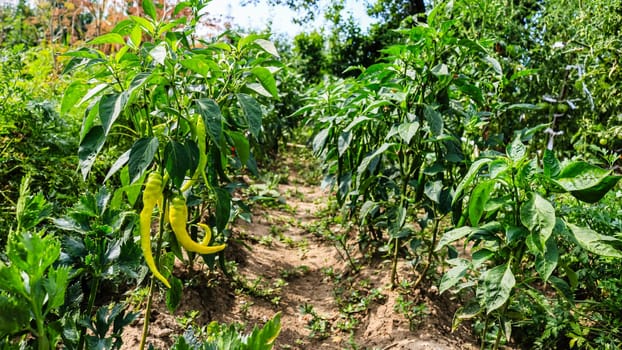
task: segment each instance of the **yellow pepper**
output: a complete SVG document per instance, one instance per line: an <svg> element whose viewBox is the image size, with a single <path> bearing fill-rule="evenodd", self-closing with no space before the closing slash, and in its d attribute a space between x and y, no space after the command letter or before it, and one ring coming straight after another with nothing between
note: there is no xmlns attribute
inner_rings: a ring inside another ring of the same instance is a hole
<svg viewBox="0 0 622 350"><path fill-rule="evenodd" d="M186 222L188 215L188 209L185 200L181 195L173 199L169 208L169 218L172 229L179 243L188 251L203 254L212 254L221 251L227 246L223 244L216 246L208 246L202 245L192 240L186 228ZM211 237L211 231L210 233L210 239Z"/></svg>
<svg viewBox="0 0 622 350"><path fill-rule="evenodd" d="M203 245L207 246L209 243L211 239L212 233L211 235L211 230L209 226L205 224L201 223L199 223L198 226L200 226L205 232L205 234L200 244Z"/></svg>
<svg viewBox="0 0 622 350"><path fill-rule="evenodd" d="M139 220L141 239L141 248L147 264L153 275L169 288L172 288L168 281L158 270L153 257L151 249L151 216L156 203L162 203L162 198L163 184L161 175L156 172L151 172L148 176L144 191L143 192L143 202L144 206L139 216Z"/></svg>

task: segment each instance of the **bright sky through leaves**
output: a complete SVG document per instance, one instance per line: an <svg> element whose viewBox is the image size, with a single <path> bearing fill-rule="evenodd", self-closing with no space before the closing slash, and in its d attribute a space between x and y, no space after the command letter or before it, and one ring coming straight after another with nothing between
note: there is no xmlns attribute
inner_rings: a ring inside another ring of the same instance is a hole
<svg viewBox="0 0 622 350"><path fill-rule="evenodd" d="M308 31L326 25L323 14L318 17L314 23L304 26L300 26L293 23L293 19L298 14L286 6L269 6L266 0L262 0L256 5L250 4L245 6L241 6L239 1L223 0L214 0L206 7L211 17L226 20L231 17L235 25L245 28L260 30L264 29L271 23L272 31L278 34L286 34L293 36L303 31ZM365 2L352 0L347 0L344 15L351 13L360 23L363 28L368 28L372 20L367 14Z"/></svg>

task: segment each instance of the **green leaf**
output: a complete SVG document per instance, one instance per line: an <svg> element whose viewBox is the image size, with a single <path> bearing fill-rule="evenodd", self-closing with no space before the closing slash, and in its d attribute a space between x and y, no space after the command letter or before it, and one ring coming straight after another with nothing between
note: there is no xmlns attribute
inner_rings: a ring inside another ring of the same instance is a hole
<svg viewBox="0 0 622 350"><path fill-rule="evenodd" d="M496 59L491 56L487 56L482 59L486 62L493 68L495 72L498 76L502 76L503 74L502 68L500 64Z"/></svg>
<svg viewBox="0 0 622 350"><path fill-rule="evenodd" d="M173 12L173 16L177 16L180 12L187 8L192 6L192 3L189 1L182 1L184 2L179 2L175 7Z"/></svg>
<svg viewBox="0 0 622 350"><path fill-rule="evenodd" d="M264 51L272 55L277 58L281 58L276 47L273 42L263 39L257 39L253 42L256 44Z"/></svg>
<svg viewBox="0 0 622 350"><path fill-rule="evenodd" d="M66 115L69 111L78 105L78 101L84 96L88 89L88 85L87 85L80 81L73 81L65 90L61 104L60 113L62 116Z"/></svg>
<svg viewBox="0 0 622 350"><path fill-rule="evenodd" d="M99 115L103 128L105 135L109 135L108 134L112 125L120 115L124 108L127 101L127 92L122 93L108 94L101 97L99 105Z"/></svg>
<svg viewBox="0 0 622 350"><path fill-rule="evenodd" d="M477 287L476 294L480 304L485 307L488 314L504 305L510 297L511 291L516 283L515 278L510 268L510 264L506 263L495 267L483 273Z"/></svg>
<svg viewBox="0 0 622 350"><path fill-rule="evenodd" d="M206 63L206 59L204 58L193 57L193 58L186 59L180 60L180 64L186 68L204 77L208 76L210 70L210 66Z"/></svg>
<svg viewBox="0 0 622 350"><path fill-rule="evenodd" d="M551 203L542 197L537 193L531 193L527 202L523 203L520 209L520 219L522 224L531 232L539 238L538 246L543 247L551 235L555 226L556 219L555 214L555 210Z"/></svg>
<svg viewBox="0 0 622 350"><path fill-rule="evenodd" d="M429 181L425 183L424 189L424 193L429 199L438 204L440 204L441 196L443 188L443 182L442 180L439 180L435 181Z"/></svg>
<svg viewBox="0 0 622 350"><path fill-rule="evenodd" d="M144 30L149 34L153 36L155 28L154 25L150 21L144 18L137 16L130 16L131 19L138 24Z"/></svg>
<svg viewBox="0 0 622 350"><path fill-rule="evenodd" d="M149 16L152 20L156 20L157 19L157 15L155 6L152 0L143 0L142 2L142 6L143 10L147 16Z"/></svg>
<svg viewBox="0 0 622 350"><path fill-rule="evenodd" d="M455 192L454 198L452 202L452 206L462 193L465 187L469 186L478 174L481 169L493 160L487 158L483 158L475 161L470 167L467 173L462 180L458 185Z"/></svg>
<svg viewBox="0 0 622 350"><path fill-rule="evenodd" d="M570 232L576 243L586 250L590 252L601 256L617 258L622 258L622 241L613 237L600 234L588 228L577 226L573 224L567 223Z"/></svg>
<svg viewBox="0 0 622 350"><path fill-rule="evenodd" d="M243 92L249 92L249 90L258 94L265 97L269 98L273 98L273 95L265 88L259 83L254 82L250 82L245 85L248 90L245 90L247 89L240 90Z"/></svg>
<svg viewBox="0 0 622 350"><path fill-rule="evenodd" d="M604 169L585 162L573 162L564 167L559 174L553 181L556 184L566 191L569 192L579 200L589 203L594 203L598 201L608 192L614 187L622 176L618 175L611 175L611 170Z"/></svg>
<svg viewBox="0 0 622 350"><path fill-rule="evenodd" d="M105 143L106 137L102 126L97 125L92 127L82 140L80 144L78 152L79 165L84 181L86 179L97 156Z"/></svg>
<svg viewBox="0 0 622 350"><path fill-rule="evenodd" d="M526 155L526 149L525 145L521 141L520 137L516 137L511 144L507 145L506 152L509 158L515 163L517 163L523 159Z"/></svg>
<svg viewBox="0 0 622 350"><path fill-rule="evenodd" d="M438 76L446 76L450 75L447 65L442 63L440 63L433 67L432 67L430 71L433 75Z"/></svg>
<svg viewBox="0 0 622 350"><path fill-rule="evenodd" d="M43 286L47 294L47 298L46 311L49 312L57 309L64 304L65 292L67 290L70 279L70 266L60 266L56 269L49 269L47 277L43 282Z"/></svg>
<svg viewBox="0 0 622 350"><path fill-rule="evenodd" d="M273 98L278 98L278 91L275 79L271 72L267 68L263 67L256 66L251 69L251 73L256 76L263 87L271 94Z"/></svg>
<svg viewBox="0 0 622 350"><path fill-rule="evenodd" d="M574 295L570 287L565 281L554 275L551 275L548 281L558 292L559 293L565 297L568 301L575 302Z"/></svg>
<svg viewBox="0 0 622 350"><path fill-rule="evenodd" d="M170 176L175 188L180 188L184 180L187 173L192 165L192 158L190 154L188 154L187 148L182 144L176 141L170 141L166 146L164 150L164 159L165 167Z"/></svg>
<svg viewBox="0 0 622 350"><path fill-rule="evenodd" d="M229 192L221 188L213 188L217 198L216 205L216 225L218 232L222 232L225 230L226 226L229 221L230 217L231 205L231 196Z"/></svg>
<svg viewBox="0 0 622 350"><path fill-rule="evenodd" d="M543 169L545 177L553 178L557 177L561 171L561 167L559 162L555 156L554 151L547 149L545 149L543 159Z"/></svg>
<svg viewBox="0 0 622 350"><path fill-rule="evenodd" d="M166 306L170 313L172 314L176 311L179 306L181 302L182 298L183 285L181 280L174 276L169 277L169 281L171 284L171 288L168 289L166 293Z"/></svg>
<svg viewBox="0 0 622 350"><path fill-rule="evenodd" d="M261 132L262 122L262 117L263 113L259 104L252 96L242 93L238 93L237 96L238 100L243 110L251 133L255 138L259 138Z"/></svg>
<svg viewBox="0 0 622 350"><path fill-rule="evenodd" d="M161 65L164 65L166 59L168 54L167 52L167 48L165 42L161 42L161 43L154 47L153 48L149 53L149 54L153 59L155 62Z"/></svg>
<svg viewBox="0 0 622 350"><path fill-rule="evenodd" d="M360 175L364 174L364 173L369 167L371 162L390 148L396 144L392 143L385 143L380 146L380 147L370 154L363 159L358 168L357 171Z"/></svg>
<svg viewBox="0 0 622 350"><path fill-rule="evenodd" d="M130 42L132 46L136 49L140 47L142 40L142 31L140 26L135 24L130 34Z"/></svg>
<svg viewBox="0 0 622 350"><path fill-rule="evenodd" d="M111 167L103 181L104 182L105 182L118 171L125 166L129 159L130 151L129 149L128 151L124 152Z"/></svg>
<svg viewBox="0 0 622 350"><path fill-rule="evenodd" d="M104 34L95 38L87 43L87 44L91 45L112 44L116 44L125 45L124 37L117 33L111 33L113 32L105 34Z"/></svg>
<svg viewBox="0 0 622 350"><path fill-rule="evenodd" d="M485 249L480 249L472 253L472 260L473 268L477 269L481 266L488 261L493 259L495 256L495 252L492 251L484 248Z"/></svg>
<svg viewBox="0 0 622 350"><path fill-rule="evenodd" d="M494 188L495 182L494 180L486 180L488 181L483 181L476 185L476 186L473 190L469 199L468 211L470 224L473 226L478 226L480 220L484 212L484 209L486 205Z"/></svg>
<svg viewBox="0 0 622 350"><path fill-rule="evenodd" d="M400 124L398 128L398 132L401 138L405 144L410 144L411 140L416 135L420 125L419 122L414 122L404 123Z"/></svg>
<svg viewBox="0 0 622 350"><path fill-rule="evenodd" d="M537 105L530 104L526 103L519 103L515 104L512 104L506 107L506 110L512 110L516 109L523 110L537 110L539 109Z"/></svg>
<svg viewBox="0 0 622 350"><path fill-rule="evenodd" d="M315 154L319 154L324 148L331 129L329 128L325 128L318 132L313 139L312 145L313 150Z"/></svg>
<svg viewBox="0 0 622 350"><path fill-rule="evenodd" d="M251 333L246 340L245 347L235 347L236 349L240 348L258 350L270 350L279 334L281 329L281 322L280 318L281 316L280 312L277 312L270 321L268 321L260 330L256 325L253 329Z"/></svg>
<svg viewBox="0 0 622 350"><path fill-rule="evenodd" d="M454 286L459 282L460 282L465 275L469 267L468 261L461 259L454 259L459 260L458 264L449 270L442 276L439 287L439 294L441 294L447 290L448 290Z"/></svg>
<svg viewBox="0 0 622 350"><path fill-rule="evenodd" d="M536 255L535 264L536 270L545 283L549 278L557 266L559 255L557 244L553 236L551 236L546 242L546 249L545 253L541 255L539 254Z"/></svg>
<svg viewBox="0 0 622 350"><path fill-rule="evenodd" d="M85 102L90 100L92 98L97 95L102 91L106 89L109 85L110 84L104 83L97 85L89 90L83 97L76 105L76 106L80 106L81 105Z"/></svg>
<svg viewBox="0 0 622 350"><path fill-rule="evenodd" d="M219 106L213 99L208 98L196 99L196 106L203 120L206 127L206 131L209 137L217 147L221 147L223 128L223 118Z"/></svg>
<svg viewBox="0 0 622 350"><path fill-rule="evenodd" d="M475 229L471 227L467 226L457 228L453 229L445 233L439 241L434 251L439 251L443 247L448 244L467 236L471 234Z"/></svg>
<svg viewBox="0 0 622 350"><path fill-rule="evenodd" d="M22 300L11 297L9 297L3 293L0 296L0 316L0 337L4 337L6 335L13 335L29 328L31 309L26 300ZM5 268L4 266L0 265L0 269Z"/></svg>
<svg viewBox="0 0 622 350"><path fill-rule="evenodd" d="M159 143L157 137L148 137L139 139L135 142L130 151L128 166L130 181L132 183L142 176L145 171L151 164L157 151Z"/></svg>
<svg viewBox="0 0 622 350"><path fill-rule="evenodd" d="M349 131L343 131L339 136L337 142L337 147L339 156L342 156L348 149L353 137L352 133Z"/></svg>
<svg viewBox="0 0 622 350"><path fill-rule="evenodd" d="M249 141L242 133L236 132L228 132L228 136L232 139L236 152L242 164L246 164L250 157L250 146Z"/></svg>
<svg viewBox="0 0 622 350"><path fill-rule="evenodd" d="M241 51L248 45L254 42L261 37L257 34L250 34L246 36L241 38L240 38L237 45L237 50Z"/></svg>
<svg viewBox="0 0 622 350"><path fill-rule="evenodd" d="M134 205L142 192L142 184L146 176L146 172L133 184L131 184L129 173L129 167L124 167L121 171L120 176L121 182L124 186L122 188L126 194L130 205Z"/></svg>
<svg viewBox="0 0 622 350"><path fill-rule="evenodd" d="M441 114L433 108L427 105L426 105L424 109L424 115L429 127L431 132L433 136L440 136L443 131L443 120Z"/></svg>

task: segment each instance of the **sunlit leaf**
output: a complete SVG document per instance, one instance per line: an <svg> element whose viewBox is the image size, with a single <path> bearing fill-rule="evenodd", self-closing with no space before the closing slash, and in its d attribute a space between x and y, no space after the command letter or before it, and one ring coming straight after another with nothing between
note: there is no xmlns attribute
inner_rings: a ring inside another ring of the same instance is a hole
<svg viewBox="0 0 622 350"><path fill-rule="evenodd" d="M129 174L131 183L135 182L139 178L143 175L145 171L151 164L157 151L159 143L157 137L148 137L139 139L135 142L130 151L128 166Z"/></svg>

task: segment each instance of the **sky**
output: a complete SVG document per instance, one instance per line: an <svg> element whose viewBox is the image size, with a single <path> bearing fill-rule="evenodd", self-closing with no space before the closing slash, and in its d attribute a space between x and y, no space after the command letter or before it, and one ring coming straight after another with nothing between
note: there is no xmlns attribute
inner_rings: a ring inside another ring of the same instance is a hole
<svg viewBox="0 0 622 350"><path fill-rule="evenodd" d="M221 19L233 18L234 23L243 28L261 30L265 29L268 23L272 22L271 31L278 34L283 34L292 37L303 31L308 31L328 25L323 18L323 14L318 14L315 22L305 27L302 27L293 23L292 19L296 16L296 12L290 9L286 6L279 6L273 7L268 5L266 0L259 0L257 5L250 4L245 6L240 6L240 0L213 0L206 6L210 17ZM373 20L366 14L366 0L346 0L344 14L351 13L357 19L364 30L368 28ZM18 0L0 0L0 5L16 4ZM331 0L320 0L325 3ZM33 4L36 0L28 0Z"/></svg>
<svg viewBox="0 0 622 350"><path fill-rule="evenodd" d="M292 37L303 31L307 31L314 28L320 28L325 22L321 15L315 17L320 17L315 22L306 27L302 27L293 23L292 19L296 16L297 13L285 6L272 7L267 5L267 0L262 0L256 5L250 4L242 7L239 0L212 0L207 7L210 17L223 18L232 17L234 22L240 27L260 30L265 29L268 23L272 23L271 29L274 33L285 34ZM365 1L361 0L346 0L345 12L351 12L360 22L362 28L368 28L372 20L366 13L366 8Z"/></svg>

